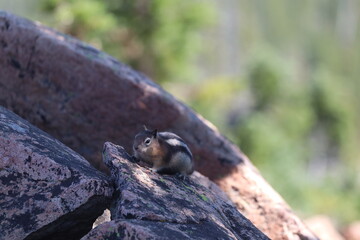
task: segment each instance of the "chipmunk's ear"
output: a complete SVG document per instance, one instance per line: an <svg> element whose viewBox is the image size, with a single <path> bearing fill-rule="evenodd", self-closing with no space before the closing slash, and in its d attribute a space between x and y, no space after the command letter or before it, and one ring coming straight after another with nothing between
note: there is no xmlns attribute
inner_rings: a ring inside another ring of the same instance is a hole
<svg viewBox="0 0 360 240"><path fill-rule="evenodd" d="M148 130L149 129L145 126L147 125L143 125L144 130Z"/></svg>
<svg viewBox="0 0 360 240"><path fill-rule="evenodd" d="M157 138L157 134L158 130L156 128L152 133L153 137L156 138Z"/></svg>

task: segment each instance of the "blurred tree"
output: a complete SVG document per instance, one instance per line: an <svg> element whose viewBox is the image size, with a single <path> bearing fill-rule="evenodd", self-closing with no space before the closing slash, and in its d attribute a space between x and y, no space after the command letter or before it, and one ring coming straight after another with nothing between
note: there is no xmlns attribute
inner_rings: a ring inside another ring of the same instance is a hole
<svg viewBox="0 0 360 240"><path fill-rule="evenodd" d="M256 102L256 110L264 110L274 104L279 98L281 82L282 80L280 74L281 74L278 68L274 67L273 60L269 61L265 59L261 59L249 67L249 82L250 88Z"/></svg>
<svg viewBox="0 0 360 240"><path fill-rule="evenodd" d="M259 168L267 179L295 209L301 209L303 213L318 212L337 217L340 222L346 222L360 218L360 209L356 198L360 196L360 185L358 172L360 168L359 157L360 133L357 126L360 121L359 80L360 44L359 37L360 3L352 0L289 1L281 0L268 2L259 0L254 1L238 0L241 25L240 42L241 56L244 64L233 68L240 68L240 76L225 76L214 78L193 87L198 90L188 97L188 102L199 112L209 119L233 140L250 158ZM228 65L236 61L229 60Z"/></svg>
<svg viewBox="0 0 360 240"><path fill-rule="evenodd" d="M43 10L52 15L52 25L58 29L90 43L98 47L148 75L157 82L184 80L194 80L196 73L194 62L201 48L201 44L199 32L206 24L210 23L212 13L210 4L202 0L189 1L161 0L148 1L144 0L111 0L107 1L95 0L42 0Z"/></svg>

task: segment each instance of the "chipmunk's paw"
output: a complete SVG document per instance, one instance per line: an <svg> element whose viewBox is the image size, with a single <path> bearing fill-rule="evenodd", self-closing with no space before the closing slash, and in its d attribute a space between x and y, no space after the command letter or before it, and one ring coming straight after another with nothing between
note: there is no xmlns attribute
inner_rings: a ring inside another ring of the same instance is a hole
<svg viewBox="0 0 360 240"><path fill-rule="evenodd" d="M181 173L176 173L176 175L175 176L179 179L184 181L188 179L187 175L185 175Z"/></svg>
<svg viewBox="0 0 360 240"><path fill-rule="evenodd" d="M137 163L140 162L140 159L136 158L135 156L131 156L131 162Z"/></svg>

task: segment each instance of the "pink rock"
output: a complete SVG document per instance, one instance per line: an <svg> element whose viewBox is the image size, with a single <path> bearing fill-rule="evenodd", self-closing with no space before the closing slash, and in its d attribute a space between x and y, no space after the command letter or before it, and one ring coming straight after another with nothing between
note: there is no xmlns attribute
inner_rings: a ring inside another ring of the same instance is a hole
<svg viewBox="0 0 360 240"><path fill-rule="evenodd" d="M324 215L317 215L305 220L305 224L309 227L309 229L313 232L322 240L344 240L344 239L340 234L329 217Z"/></svg>
<svg viewBox="0 0 360 240"><path fill-rule="evenodd" d="M0 195L0 239L78 239L90 230L93 222L109 204L113 189L107 177L93 167L82 157L52 137L23 120L12 112L0 107L0 182L1 186Z"/></svg>
<svg viewBox="0 0 360 240"><path fill-rule="evenodd" d="M360 221L357 221L352 223L343 230L343 233L346 240L360 240Z"/></svg>

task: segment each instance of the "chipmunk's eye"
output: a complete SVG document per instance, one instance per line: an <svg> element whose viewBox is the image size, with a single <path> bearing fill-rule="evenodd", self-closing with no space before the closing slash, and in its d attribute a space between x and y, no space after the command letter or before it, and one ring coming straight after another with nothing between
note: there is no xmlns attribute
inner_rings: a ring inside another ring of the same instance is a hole
<svg viewBox="0 0 360 240"><path fill-rule="evenodd" d="M151 139L150 138L146 138L144 142L147 146L148 145L151 143Z"/></svg>

